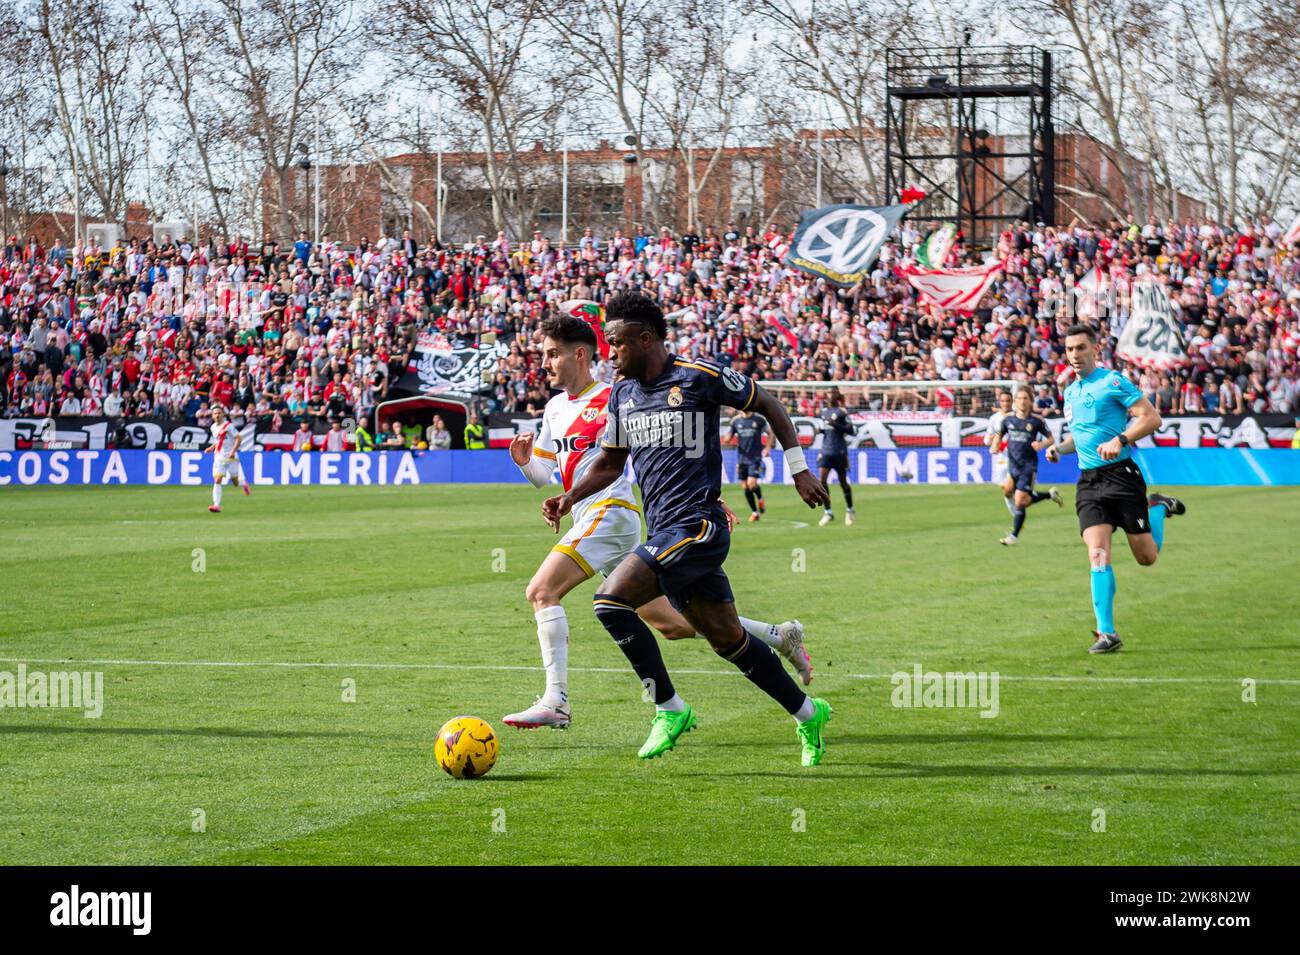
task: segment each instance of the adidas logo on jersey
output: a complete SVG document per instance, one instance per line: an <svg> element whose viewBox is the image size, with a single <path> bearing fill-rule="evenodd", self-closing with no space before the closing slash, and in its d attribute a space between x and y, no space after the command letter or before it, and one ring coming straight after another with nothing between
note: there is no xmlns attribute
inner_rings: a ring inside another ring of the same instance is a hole
<svg viewBox="0 0 1300 955"><path fill-rule="evenodd" d="M658 547L654 545L646 545L643 549L652 556L656 556L658 552Z"/></svg>

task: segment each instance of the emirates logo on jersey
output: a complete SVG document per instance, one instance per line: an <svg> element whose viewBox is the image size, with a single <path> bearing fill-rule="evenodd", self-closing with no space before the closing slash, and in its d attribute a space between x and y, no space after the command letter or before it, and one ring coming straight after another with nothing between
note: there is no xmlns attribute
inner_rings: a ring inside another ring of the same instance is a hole
<svg viewBox="0 0 1300 955"><path fill-rule="evenodd" d="M586 422L590 423L595 421L600 415L602 409L595 407L589 406L582 411L581 418Z"/></svg>

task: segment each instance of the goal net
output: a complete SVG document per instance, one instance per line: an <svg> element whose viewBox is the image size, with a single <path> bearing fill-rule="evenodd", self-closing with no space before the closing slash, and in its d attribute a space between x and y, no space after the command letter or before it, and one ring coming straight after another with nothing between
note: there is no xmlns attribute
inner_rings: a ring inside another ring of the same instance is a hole
<svg viewBox="0 0 1300 955"><path fill-rule="evenodd" d="M758 383L784 403L795 424L803 448L820 453L822 442L821 410L831 407L832 393L838 392L854 431L847 439L850 481L861 483L980 483L1002 479L984 443L990 417L997 411L999 392L1013 393L1020 383L1011 380L941 381L765 381ZM813 453L809 464L817 464Z"/></svg>

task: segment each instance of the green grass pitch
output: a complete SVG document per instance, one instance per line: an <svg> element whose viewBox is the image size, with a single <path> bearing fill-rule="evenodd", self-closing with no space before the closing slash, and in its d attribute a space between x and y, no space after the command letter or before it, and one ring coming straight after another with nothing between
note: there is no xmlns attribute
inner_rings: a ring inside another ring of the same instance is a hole
<svg viewBox="0 0 1300 955"><path fill-rule="evenodd" d="M1070 507L1035 506L1018 549L998 546L1009 519L993 487L859 487L857 526L820 528L789 487L768 489L769 518L737 530L727 567L743 614L766 620L803 619L817 670L813 688L836 707L824 765L802 769L792 721L698 639L664 645L665 659L701 722L666 758L643 764L634 757L652 715L621 655L590 612L591 582L570 596L572 730L520 732L501 726L501 715L528 704L543 687L533 622L523 587L555 538L539 519L540 493L526 487L437 486L392 488L259 488L249 500L227 491L224 514L207 514L208 488L8 489L0 491L0 670L102 670L106 705L99 720L68 709L0 708L0 863L1061 863L1300 863L1295 834L1300 823L1300 633L1297 629L1299 489L1184 489L1189 515L1169 521L1166 551L1155 568L1139 568L1119 541L1117 621L1127 647L1100 659L1086 654L1092 623L1086 558ZM998 672L999 710L893 707L890 673L927 670ZM501 759L484 780L453 781L432 760L435 729L455 714L481 715L501 732ZM1243 701L1245 679L1255 680L1255 702ZM344 702L344 681L355 681L355 702Z"/></svg>

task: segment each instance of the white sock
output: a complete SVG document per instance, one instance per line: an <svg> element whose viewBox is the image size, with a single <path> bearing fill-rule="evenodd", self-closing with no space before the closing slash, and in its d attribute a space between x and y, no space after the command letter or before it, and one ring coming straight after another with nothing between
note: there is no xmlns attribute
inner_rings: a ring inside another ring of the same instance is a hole
<svg viewBox="0 0 1300 955"><path fill-rule="evenodd" d="M223 485L219 483L214 483L213 488L213 502L214 506L220 506L222 495Z"/></svg>
<svg viewBox="0 0 1300 955"><path fill-rule="evenodd" d="M546 673L546 688L541 701L553 707L567 702L567 656L569 632L565 610L560 605L541 609L535 613L542 660Z"/></svg>
<svg viewBox="0 0 1300 955"><path fill-rule="evenodd" d="M745 632L754 637L761 640L770 647L779 648L781 640L777 626L741 616L739 620Z"/></svg>
<svg viewBox="0 0 1300 955"><path fill-rule="evenodd" d="M685 709L685 703L679 695L675 693L673 697L663 703L656 705L656 709L661 711L680 712Z"/></svg>
<svg viewBox="0 0 1300 955"><path fill-rule="evenodd" d="M801 723L805 722L810 719L815 715L815 708L812 699L805 695L805 699L799 710L793 715L796 722Z"/></svg>

